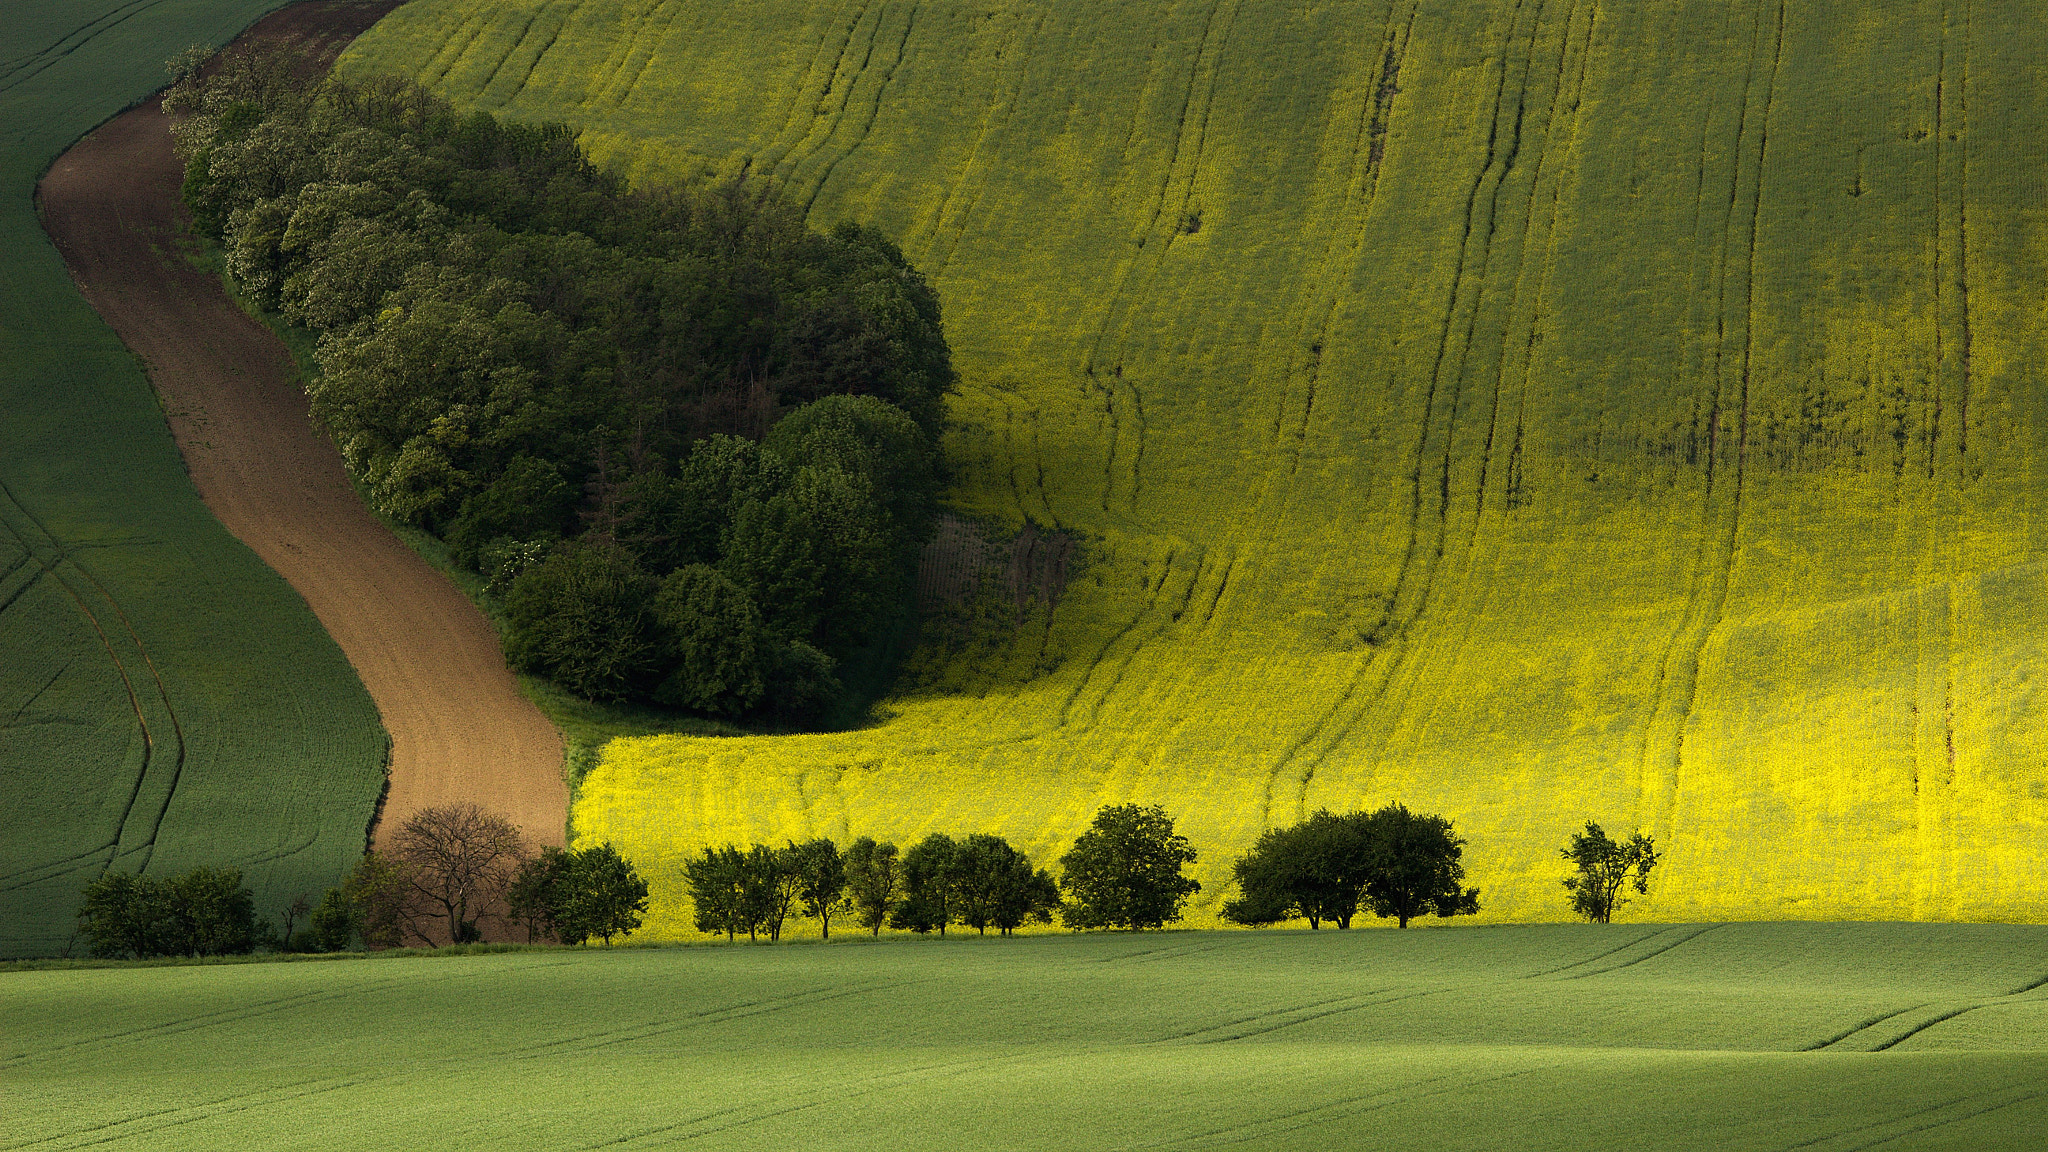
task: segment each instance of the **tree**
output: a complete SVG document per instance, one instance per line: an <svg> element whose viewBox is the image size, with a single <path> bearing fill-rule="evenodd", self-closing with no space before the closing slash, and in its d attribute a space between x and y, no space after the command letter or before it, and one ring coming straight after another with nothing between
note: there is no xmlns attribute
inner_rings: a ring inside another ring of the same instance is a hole
<svg viewBox="0 0 2048 1152"><path fill-rule="evenodd" d="M746 895L747 859L738 848L729 845L719 849L705 848L701 857L685 864L685 879L693 901L696 929L703 932L725 932L730 942L742 927L753 934L753 922L747 920Z"/></svg>
<svg viewBox="0 0 2048 1152"><path fill-rule="evenodd" d="M240 870L199 867L165 880L170 916L170 953L197 957L249 953L256 939L256 918L253 894L242 885Z"/></svg>
<svg viewBox="0 0 2048 1152"><path fill-rule="evenodd" d="M295 949L295 929L298 921L312 911L314 906L305 894L301 892L285 908L280 916L283 929L281 937L281 951L289 952Z"/></svg>
<svg viewBox="0 0 2048 1152"><path fill-rule="evenodd" d="M1033 869L1029 859L999 836L976 833L959 844L953 860L953 920L985 934L987 927L996 927L1004 936L1031 919L1048 921L1060 903L1058 887L1048 872Z"/></svg>
<svg viewBox="0 0 2048 1152"><path fill-rule="evenodd" d="M595 700L622 700L639 692L662 666L665 653L652 608L656 586L621 548L599 545L566 545L515 579L505 599L507 656L518 668L554 679L578 695Z"/></svg>
<svg viewBox="0 0 2048 1152"><path fill-rule="evenodd" d="M653 612L665 633L676 663L653 694L658 702L715 715L739 715L751 709L766 693L769 656L762 639L760 614L746 592L717 569L697 563L677 569L665 578L653 602Z"/></svg>
<svg viewBox="0 0 2048 1152"><path fill-rule="evenodd" d="M573 857L561 848L547 845L536 855L523 862L507 891L508 914L526 925L529 944L548 937L562 939L560 924L569 898Z"/></svg>
<svg viewBox="0 0 2048 1152"><path fill-rule="evenodd" d="M1062 910L1063 903L1057 880L1045 869L1030 869L1028 863L1015 874L1012 884L1006 889L1004 901L999 905L994 923L1003 935L1008 936L1027 921L1050 924L1055 914Z"/></svg>
<svg viewBox="0 0 2048 1152"><path fill-rule="evenodd" d="M502 902L527 853L517 829L503 818L471 803L425 808L406 820L393 838L393 857L409 866L406 880L424 903L444 917L451 942L464 943L482 939L476 922Z"/></svg>
<svg viewBox="0 0 2048 1152"><path fill-rule="evenodd" d="M166 897L157 881L128 873L108 871L86 885L78 915L81 935L85 937L95 956L106 958L142 958L162 954L159 946L168 909Z"/></svg>
<svg viewBox="0 0 2048 1152"><path fill-rule="evenodd" d="M932 833L905 853L902 867L903 899L891 917L890 926L923 934L936 929L942 937L952 917L957 846L951 838L941 833Z"/></svg>
<svg viewBox="0 0 2048 1152"><path fill-rule="evenodd" d="M1451 822L1441 816L1411 814L1403 805L1391 804L1368 816L1373 848L1372 870L1364 892L1365 902L1377 916L1396 918L1403 929L1411 919L1428 911L1445 918L1478 912L1478 889L1463 889L1462 848L1465 842L1453 834Z"/></svg>
<svg viewBox="0 0 2048 1152"><path fill-rule="evenodd" d="M1223 918L1244 924L1268 924L1298 916L1308 919L1313 930L1327 919L1348 930L1364 893L1376 859L1371 818L1362 812L1339 817L1323 809L1299 825L1268 830L1232 868L1243 896L1225 903Z"/></svg>
<svg viewBox="0 0 2048 1152"><path fill-rule="evenodd" d="M1175 833L1173 820L1159 806L1127 805L1103 806L1088 829L1059 861L1063 874L1060 883L1068 898L1061 915L1069 928L1119 928L1137 930L1160 927L1179 918L1187 898L1201 889L1199 883L1181 872L1198 857L1186 839Z"/></svg>
<svg viewBox="0 0 2048 1152"><path fill-rule="evenodd" d="M816 838L801 844L790 842L787 851L797 883L798 896L805 914L821 921L821 939L828 939L831 914L845 904L848 876L844 860L831 839Z"/></svg>
<svg viewBox="0 0 2048 1152"><path fill-rule="evenodd" d="M757 844L750 849L747 858L746 903L755 924L767 931L772 941L779 941L781 928L798 900L799 878L795 869L795 861L789 852Z"/></svg>
<svg viewBox="0 0 2048 1152"><path fill-rule="evenodd" d="M311 913L309 934L317 951L338 952L348 948L357 930L357 918L355 910L344 894L343 888L337 886L327 890L320 903Z"/></svg>
<svg viewBox="0 0 2048 1152"><path fill-rule="evenodd" d="M255 946L257 927L253 894L242 885L239 870L199 867L163 880L109 871L86 886L79 914L80 929L96 955L105 957L210 956L248 953Z"/></svg>
<svg viewBox="0 0 2048 1152"><path fill-rule="evenodd" d="M1574 833L1560 855L1577 868L1577 874L1563 880L1564 887L1571 892L1574 912L1593 922L1610 923L1613 912L1626 901L1621 894L1624 884L1630 884L1638 894L1647 894L1648 876L1662 855L1654 850L1653 838L1638 832L1619 844L1607 836L1598 824L1588 820L1583 833Z"/></svg>
<svg viewBox="0 0 2048 1152"><path fill-rule="evenodd" d="M413 866L409 862L375 851L368 853L352 868L341 889L342 898L349 909L354 926L369 949L402 946L408 935L430 943L419 928L420 911L418 894L412 881Z"/></svg>
<svg viewBox="0 0 2048 1152"><path fill-rule="evenodd" d="M876 937L898 904L899 868L897 845L891 843L878 843L870 837L863 836L849 846L844 856L848 898L861 926L867 926Z"/></svg>
<svg viewBox="0 0 2048 1152"><path fill-rule="evenodd" d="M568 855L566 912L561 918L564 943L579 943L593 936L600 937L608 948L613 936L627 936L639 928L648 905L648 885L608 841Z"/></svg>

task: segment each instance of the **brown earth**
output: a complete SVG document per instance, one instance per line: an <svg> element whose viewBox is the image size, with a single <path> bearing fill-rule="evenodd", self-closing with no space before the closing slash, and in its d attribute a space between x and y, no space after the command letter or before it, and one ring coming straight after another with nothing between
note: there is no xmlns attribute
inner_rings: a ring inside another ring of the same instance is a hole
<svg viewBox="0 0 2048 1152"><path fill-rule="evenodd" d="M415 810L469 800L507 817L536 845L563 844L567 803L559 734L517 688L490 623L468 599L366 510L347 478L339 452L313 421L289 353L272 333L229 300L218 280L185 259L189 219L179 197L183 168L173 152L168 118L153 99L111 121L70 149L43 178L39 191L45 226L85 297L147 366L199 494L225 526L298 590L351 662L379 709L393 742L390 787L375 833L380 843ZM323 1L290 6L253 26L245 38L301 35L327 60L396 4Z"/></svg>

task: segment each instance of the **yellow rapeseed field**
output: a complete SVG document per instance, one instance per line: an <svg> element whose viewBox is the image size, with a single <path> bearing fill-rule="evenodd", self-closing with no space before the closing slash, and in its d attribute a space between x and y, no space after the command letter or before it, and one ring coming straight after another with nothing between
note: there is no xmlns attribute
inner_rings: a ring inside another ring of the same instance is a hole
<svg viewBox="0 0 2048 1152"><path fill-rule="evenodd" d="M1012 629L923 655L877 725L833 735L619 740L584 782L573 818L580 841L612 840L651 876L657 936L691 936L679 867L704 844L995 831L1048 864L1104 802L1162 803L1203 853L1194 923L1214 923L1234 857L1264 828L1315 810L1402 801L1455 819L1489 920L1564 918L1558 845L1584 819L1652 832L1669 851L1658 888L1627 917L2038 919L2048 914L2048 719L2034 684L2044 623L2044 291L2048 27L2020 8L1955 0L1846 4L1212 0L994 0L972 7L893 0L414 0L357 43L344 67L409 73L463 105L576 124L593 154L644 184L741 170L783 181L820 225L858 217L892 234L939 288L963 381L949 441L957 512L1005 529L1030 521L1081 540L1071 585Z"/></svg>

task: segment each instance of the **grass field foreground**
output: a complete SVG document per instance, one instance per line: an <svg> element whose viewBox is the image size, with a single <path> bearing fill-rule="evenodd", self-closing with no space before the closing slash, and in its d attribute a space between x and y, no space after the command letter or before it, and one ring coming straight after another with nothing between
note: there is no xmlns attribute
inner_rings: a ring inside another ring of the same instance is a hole
<svg viewBox="0 0 2048 1152"><path fill-rule="evenodd" d="M6 60L0 62L0 812L0 955L54 955L69 946L81 887L109 867L165 875L203 864L241 868L267 918L304 890L316 896L358 857L382 780L386 741L374 704L298 595L221 527L196 496L142 368L80 296L38 222L33 199L36 180L70 142L166 82L164 59L190 43L224 43L276 0L172 0L168 3L59 0L8 9Z"/></svg>
<svg viewBox="0 0 2048 1152"><path fill-rule="evenodd" d="M968 7L897 0L415 0L355 44L342 67L410 74L464 107L575 124L592 154L644 184L743 170L782 181L823 227L848 216L881 226L937 285L963 382L950 441L957 511L1012 530L1028 519L1082 539L1074 583L1013 630L925 656L877 726L823 737L619 740L583 784L575 828L617 842L655 881L657 935L691 936L678 868L706 843L995 831L1049 864L1103 802L1162 803L1205 855L1194 923L1213 923L1234 857L1264 828L1314 811L1402 802L1455 819L1492 919L1565 917L1556 849L1585 818L1654 834L1669 856L1643 916L2041 920L2048 910L2048 718L2035 679L2046 605L2043 384L2048 185L2031 159L2048 136L2047 27L2022 8L1952 0L1801 4L1220 0L999 0Z"/></svg>
<svg viewBox="0 0 2048 1152"><path fill-rule="evenodd" d="M1501 927L1384 933L1194 933L543 953L319 963L0 974L0 1060L13 1147L186 1149L418 1146L820 1148L1321 1148L1571 1149L2028 1149L2048 1125L2048 929L2000 926L1753 924Z"/></svg>

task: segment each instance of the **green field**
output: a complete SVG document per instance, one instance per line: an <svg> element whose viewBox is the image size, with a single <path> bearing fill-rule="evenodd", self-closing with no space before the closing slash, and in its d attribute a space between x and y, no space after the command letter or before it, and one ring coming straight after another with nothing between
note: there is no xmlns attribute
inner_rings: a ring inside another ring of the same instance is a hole
<svg viewBox="0 0 2048 1152"><path fill-rule="evenodd" d="M0 72L0 813L0 955L53 955L69 947L80 888L109 867L164 875L204 863L241 868L267 918L302 890L318 894L359 856L381 779L386 740L371 700L297 594L226 532L198 500L141 367L78 294L35 217L34 182L70 142L165 82L164 59L191 42L224 43L276 0L55 0L8 8Z"/></svg>
<svg viewBox="0 0 2048 1152"><path fill-rule="evenodd" d="M617 741L579 793L577 833L616 841L656 882L656 933L690 936L676 868L702 844L797 836L997 831L1048 863L1103 802L1162 803L1205 854L1196 923L1215 916L1234 856L1269 823L1394 800L1455 818L1492 919L1562 918L1555 847L1585 818L1651 831L1668 850L1665 882L1638 911L1654 919L1791 918L2039 919L2048 914L2048 715L2033 676L2045 627L2043 255L2048 253L2046 25L2028 7L1952 0L1810 3L1376 0L998 0L967 6L883 0L414 0L356 43L343 67L412 74L463 106L572 122L595 156L644 184L739 169L784 181L820 226L854 216L893 235L938 286L963 383L950 442L957 511L1013 530L1028 518L1082 537L1076 582L1015 630L924 658L877 726L832 736Z"/></svg>
<svg viewBox="0 0 2048 1152"><path fill-rule="evenodd" d="M2048 1127L2048 929L2002 926L1755 924L1505 927L1380 933L1191 933L502 955L261 965L0 974L0 1075L8 1096L8 1148L522 1147L1171 1148L1718 1149L2028 1149Z"/></svg>

